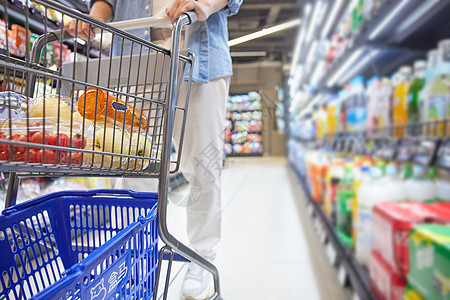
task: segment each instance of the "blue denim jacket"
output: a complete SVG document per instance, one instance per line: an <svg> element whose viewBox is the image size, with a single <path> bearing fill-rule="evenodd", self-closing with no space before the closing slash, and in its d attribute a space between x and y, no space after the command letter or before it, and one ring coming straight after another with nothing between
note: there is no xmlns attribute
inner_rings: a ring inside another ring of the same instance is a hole
<svg viewBox="0 0 450 300"><path fill-rule="evenodd" d="M211 80L232 75L232 61L229 53L228 40L227 18L232 15L237 13L241 5L243 0L228 0L228 5L223 9L213 14L205 21L196 23L187 27L186 36L186 47L190 49L195 56L196 60L193 69L193 76L192 80L196 82L206 83ZM150 16L151 12L152 0L105 0L113 7L114 13L114 17L113 21L118 21L146 17ZM129 32L143 39L150 40L150 30L144 29L130 30ZM113 52L114 55L118 55L121 51L116 42ZM130 45L124 45L124 54L129 54L131 49ZM92 3L97 0L91 0ZM139 51L133 51L135 54Z"/></svg>

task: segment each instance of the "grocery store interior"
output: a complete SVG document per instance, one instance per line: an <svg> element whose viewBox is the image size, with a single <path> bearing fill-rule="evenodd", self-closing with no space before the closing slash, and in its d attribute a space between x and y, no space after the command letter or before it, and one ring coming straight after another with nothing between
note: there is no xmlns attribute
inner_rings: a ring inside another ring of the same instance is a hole
<svg viewBox="0 0 450 300"><path fill-rule="evenodd" d="M227 98L221 171L221 237L214 262L220 277L220 299L253 299L450 300L450 57L450 0L244 0L237 14L228 17L229 44L233 70ZM0 261L0 299L114 299L151 299L156 287L155 299L171 299L178 299L189 264L174 247L174 261L169 263L159 235L161 218L165 220L172 235L183 244L189 245L186 216L191 178L179 171L178 144L165 141L170 114L165 103L180 86L171 83L173 62L179 63L179 75L194 61L184 50L173 56L174 51L146 45L117 28L91 23L102 30L93 32L91 42L63 34L67 24L79 13L90 13L86 0L5 0L0 3L0 209L0 251L6 255ZM141 45L139 54L113 58L113 45L120 36L123 50L126 39ZM166 175L167 202L142 192L158 191L157 177ZM173 106L175 121L186 109L178 98ZM159 254L164 254L160 281L154 286ZM100 89L104 89L106 106L112 106L111 115L100 108ZM88 104L88 89L94 90L93 103ZM80 111L95 110L93 120ZM138 192L116 192L111 189L132 189ZM127 111L118 122L120 106ZM123 273L125 262L132 271ZM96 120L101 109L105 117Z"/></svg>

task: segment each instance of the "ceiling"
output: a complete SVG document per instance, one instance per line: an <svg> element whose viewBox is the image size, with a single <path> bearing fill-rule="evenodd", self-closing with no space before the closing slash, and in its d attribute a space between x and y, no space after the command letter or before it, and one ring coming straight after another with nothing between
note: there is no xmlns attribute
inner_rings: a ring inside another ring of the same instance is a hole
<svg viewBox="0 0 450 300"><path fill-rule="evenodd" d="M288 21L298 18L301 16L298 0L244 0L239 13L229 18L229 36L230 40L266 28ZM266 51L267 55L264 59L269 58L273 60L283 61L289 59L292 52L297 34L298 27L294 27L253 40L236 45L231 47L231 51L234 62L252 61L263 58L261 57L233 57L233 52L245 52Z"/></svg>

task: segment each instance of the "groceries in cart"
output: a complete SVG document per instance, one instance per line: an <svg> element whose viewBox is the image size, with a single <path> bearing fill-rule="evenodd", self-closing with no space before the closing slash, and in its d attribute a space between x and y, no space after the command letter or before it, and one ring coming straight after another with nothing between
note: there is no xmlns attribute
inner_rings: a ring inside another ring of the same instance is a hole
<svg viewBox="0 0 450 300"><path fill-rule="evenodd" d="M72 102L71 98L55 94L50 94L32 99L13 92L0 92L0 160L7 161L91 168L105 168L113 170L141 170L148 167L151 154L152 140L146 133L147 125L147 118L136 107L100 89L89 88L82 92L76 104ZM82 149L87 151L76 151Z"/></svg>

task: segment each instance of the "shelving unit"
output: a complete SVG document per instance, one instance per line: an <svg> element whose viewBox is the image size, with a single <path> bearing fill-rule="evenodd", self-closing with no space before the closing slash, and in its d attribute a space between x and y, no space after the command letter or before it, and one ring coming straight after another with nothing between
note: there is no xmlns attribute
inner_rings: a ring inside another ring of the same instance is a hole
<svg viewBox="0 0 450 300"><path fill-rule="evenodd" d="M290 74L290 93L293 98L298 90L306 87L314 91L301 107L309 111L316 105L321 104L321 95L335 91L340 86L356 75L362 75L366 77L390 74L400 66L417 58L425 57L426 50L436 46L437 41L450 35L448 16L446 12L450 11L450 1L446 0L442 1L393 0L379 1L380 5L375 14L371 19L362 23L358 31L347 43L341 55L333 62L322 77L317 75L318 67L324 62L325 58L318 58L312 54L318 52L318 43L330 36L329 31L337 26L345 15L345 10L349 8L352 1L347 0L333 1L311 1L303 0L304 10L303 21L299 33ZM331 20L331 26L326 22L324 17L320 18L320 13L314 13L318 9L322 9L322 14ZM327 24L330 30L324 35L324 28ZM337 12L334 18L329 16L333 11ZM399 19L405 20L399 24L395 20ZM446 20L447 24L443 24L441 20ZM326 23L320 27L318 23ZM324 10L323 3L327 3ZM316 22L312 23L313 16Z"/></svg>
<svg viewBox="0 0 450 300"><path fill-rule="evenodd" d="M262 103L260 94L255 92L251 92L247 94L237 95L230 96L227 106L227 126L225 134L225 149L227 156L260 156L263 154L262 141Z"/></svg>
<svg viewBox="0 0 450 300"><path fill-rule="evenodd" d="M296 123L296 127L286 126L288 147L292 144L299 149L322 149L323 151L347 153L347 155L369 155L388 161L407 162L429 166L436 166L443 170L450 171L450 153L449 130L440 136L432 135L427 131L419 137L394 137L393 131L401 126L394 126L351 132L336 132L320 139L313 136L300 134L300 128L305 128L303 121L308 119L316 108L323 105L345 84L358 75L368 78L374 76L388 76L401 66L425 57L428 50L436 47L438 41L450 37L450 20L447 15L450 10L450 1L387 0L374 2L379 3L369 20L364 20L356 31L350 35L334 61L322 52L323 47L357 1L349 0L321 1L301 0L303 9L302 24L299 29L286 91L291 91L285 95L286 124ZM343 286L349 282L355 293L354 299L375 299L369 284L368 272L356 262L353 254L338 237L337 231L319 203L315 201L309 191L304 172L296 160L296 154L288 153L292 167L304 192L310 214L332 264L339 269L339 280ZM437 126L439 122L422 123L404 126L406 131L411 126L429 127ZM440 122L447 129L447 120Z"/></svg>

